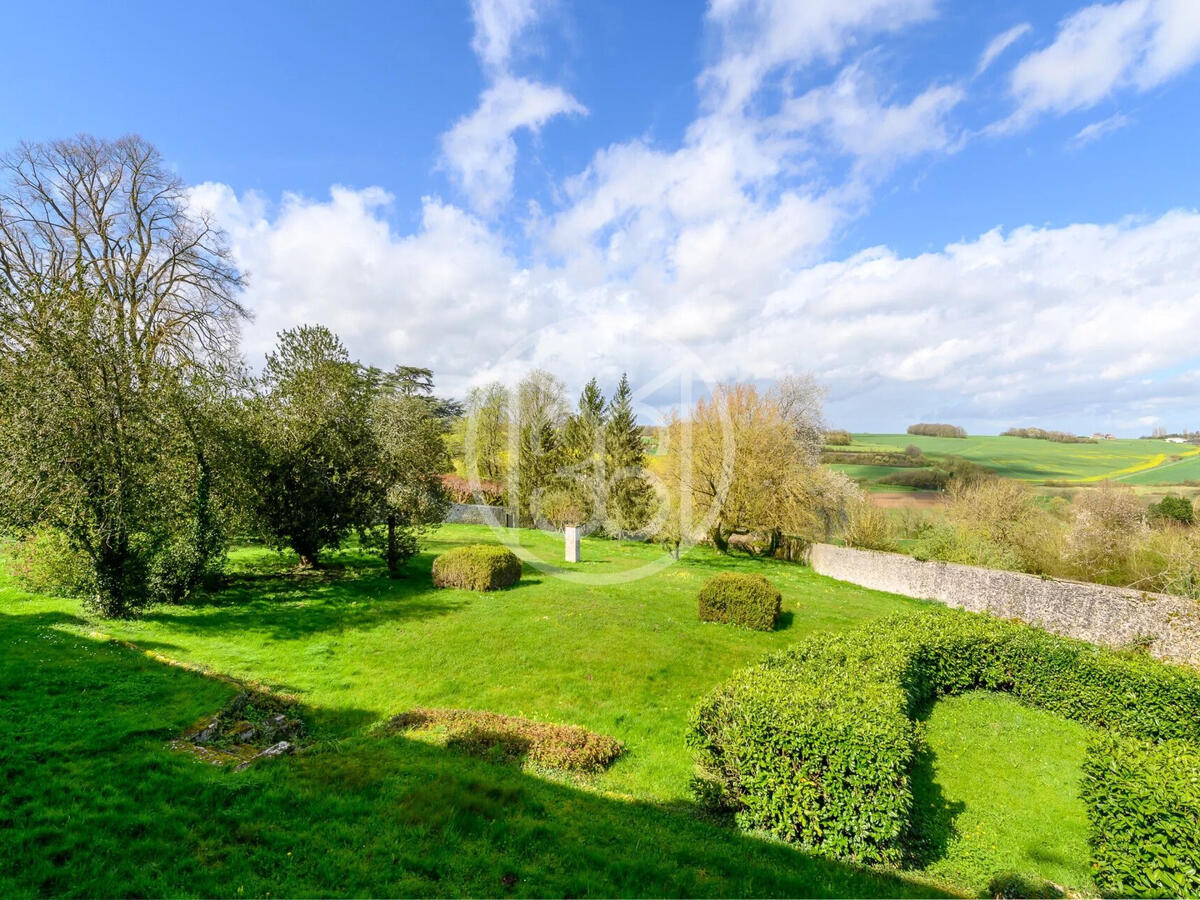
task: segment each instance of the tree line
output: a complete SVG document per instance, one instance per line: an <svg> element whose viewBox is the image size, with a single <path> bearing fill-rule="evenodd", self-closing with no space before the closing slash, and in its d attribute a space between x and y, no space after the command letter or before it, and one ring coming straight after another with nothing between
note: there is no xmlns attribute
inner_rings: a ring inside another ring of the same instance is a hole
<svg viewBox="0 0 1200 900"><path fill-rule="evenodd" d="M0 532L24 536L32 552L61 550L84 562L73 568L78 588L103 615L130 616L150 603L178 601L217 572L232 537L250 532L296 552L304 565L317 565L320 552L356 532L385 559L393 575L414 551L420 530L443 518L446 499L439 477L448 465L443 437L456 407L434 396L430 371L406 366L383 372L354 362L333 332L313 325L282 332L260 375L250 375L237 351L238 328L247 315L238 300L243 282L224 233L204 214L189 207L185 186L169 170L154 147L136 136L109 141L86 137L43 144L23 144L0 161Z"/></svg>
<svg viewBox="0 0 1200 900"><path fill-rule="evenodd" d="M535 369L511 389L498 382L475 388L466 396L464 417L458 429L459 466L478 489L489 484L504 485L506 501L522 525L583 525L617 536L641 532L653 517L657 498L648 475L644 435L635 415L633 390L625 373L608 400L595 377L584 386L574 409L569 407L563 382L549 372Z"/></svg>

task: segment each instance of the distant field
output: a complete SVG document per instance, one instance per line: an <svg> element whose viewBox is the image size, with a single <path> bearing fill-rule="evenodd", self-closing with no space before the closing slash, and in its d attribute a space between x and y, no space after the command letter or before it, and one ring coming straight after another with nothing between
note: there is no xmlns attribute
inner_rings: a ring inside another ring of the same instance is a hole
<svg viewBox="0 0 1200 900"><path fill-rule="evenodd" d="M1200 481L1200 455L1193 455L1177 461L1169 461L1153 469L1124 476L1118 479L1123 483L1135 485L1179 484L1189 481Z"/></svg>
<svg viewBox="0 0 1200 900"><path fill-rule="evenodd" d="M950 455L958 456L988 467L1005 477L1034 482L1057 480L1084 483L1113 479L1132 484L1170 484L1200 478L1200 448L1157 440L1118 439L1100 441L1094 444L1065 444L1024 438L997 436L974 436L963 439L926 437L903 434L854 434L852 445L835 448L839 451L896 451L914 444L931 458ZM878 466L862 467L841 468L886 469Z"/></svg>

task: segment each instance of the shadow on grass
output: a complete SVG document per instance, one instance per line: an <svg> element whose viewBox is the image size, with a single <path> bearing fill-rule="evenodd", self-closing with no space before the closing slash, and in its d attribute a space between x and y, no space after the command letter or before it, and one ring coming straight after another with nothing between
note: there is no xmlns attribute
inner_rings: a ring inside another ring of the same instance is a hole
<svg viewBox="0 0 1200 900"><path fill-rule="evenodd" d="M913 796L913 808L905 841L907 864L913 868L924 868L948 855L950 844L959 833L956 826L957 819L966 808L962 801L947 801L941 786L936 780L936 753L925 743L918 748L911 776L911 784ZM929 701L916 711L915 719L926 722L934 708L934 701Z"/></svg>
<svg viewBox="0 0 1200 900"><path fill-rule="evenodd" d="M382 566L344 564L326 569L303 572L256 567L230 574L221 589L207 592L180 606L158 606L145 613L142 618L193 633L250 631L276 639L294 639L321 632L364 629L388 622L423 619L450 614L471 601L468 597L434 591L428 566L411 560L404 578L391 579Z"/></svg>
<svg viewBox="0 0 1200 900"><path fill-rule="evenodd" d="M223 682L162 664L117 644L88 640L61 628L83 622L68 615L0 616L0 881L0 895L382 895L929 896L938 891L891 874L821 860L711 824L683 810L613 799L405 739L360 733L369 715L355 710L309 710L314 717L337 717L360 732L352 738L321 743L304 755L261 763L242 773L213 767L166 749L166 742L228 700L235 688Z"/></svg>

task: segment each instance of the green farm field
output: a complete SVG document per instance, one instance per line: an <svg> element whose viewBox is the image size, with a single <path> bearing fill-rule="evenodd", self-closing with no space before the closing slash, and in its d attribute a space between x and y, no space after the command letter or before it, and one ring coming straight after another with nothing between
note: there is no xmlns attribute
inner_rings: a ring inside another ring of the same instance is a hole
<svg viewBox="0 0 1200 900"><path fill-rule="evenodd" d="M1140 484L1180 483L1200 476L1200 448L1157 440L1124 439L1102 440L1095 443L1066 444L1025 438L1002 436L973 436L963 439L927 437L904 434L854 434L852 445L835 448L841 452L902 450L910 444L918 447L930 458L953 455L987 466L1002 476L1030 482L1067 481L1085 484L1111 479Z"/></svg>
<svg viewBox="0 0 1200 900"><path fill-rule="evenodd" d="M690 709L730 673L804 637L864 624L899 609L922 615L927 604L832 581L798 565L694 551L680 562L637 580L587 585L527 567L520 585L488 595L431 587L432 556L456 545L495 539L486 527L444 526L399 582L388 579L376 561L351 551L334 554L320 573L298 573L293 559L257 547L237 550L225 589L185 605L155 608L136 621L94 620L73 600L30 596L0 577L0 839L0 895L418 895L979 896L1000 869L1039 874L1084 893L1093 892L1083 845L1087 825L1072 795L1078 778L1078 726L1009 702L957 700L935 708L930 723L931 760L919 794L930 803L918 869L870 870L810 857L701 815L690 799L691 756L683 743ZM604 775L568 777L464 756L427 737L387 736L378 727L387 718L417 705L477 709L583 726L621 739L628 750ZM236 691L226 678L256 682L298 695L316 745L305 753L236 772L206 764L166 746L185 729L220 708ZM784 598L780 628L762 633L697 622L696 591L712 573L729 569L763 572L779 586ZM562 571L611 577L663 560L655 546L584 539L584 562ZM520 541L545 560L559 557L561 537L523 530ZM976 773L1003 769L1005 793L1001 803ZM1038 747L1037 771L1022 768L1031 743Z"/></svg>

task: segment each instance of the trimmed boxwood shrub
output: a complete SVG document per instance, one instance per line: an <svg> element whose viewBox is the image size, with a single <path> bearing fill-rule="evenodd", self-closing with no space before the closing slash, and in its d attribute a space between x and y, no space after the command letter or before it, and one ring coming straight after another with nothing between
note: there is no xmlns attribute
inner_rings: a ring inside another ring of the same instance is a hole
<svg viewBox="0 0 1200 900"><path fill-rule="evenodd" d="M1095 879L1104 896L1200 896L1200 749L1189 741L1171 740L1156 745L1142 741L1106 736L1094 743L1084 763L1081 793L1088 806L1090 841L1096 870Z"/></svg>
<svg viewBox="0 0 1200 900"><path fill-rule="evenodd" d="M700 620L736 625L762 631L774 630L781 606L781 594L770 581L758 574L728 572L719 574L709 579L700 590L698 602Z"/></svg>
<svg viewBox="0 0 1200 900"><path fill-rule="evenodd" d="M1009 691L1024 702L1094 726L1150 741L1200 739L1200 675L1141 656L1126 655L977 614L941 609L891 617L857 630L805 641L740 673L701 702L692 715L688 739L697 760L696 794L704 805L733 812L742 828L761 831L821 855L869 863L899 863L913 802L910 776L921 733L913 715L934 698L974 689Z"/></svg>
<svg viewBox="0 0 1200 900"><path fill-rule="evenodd" d="M520 559L508 549L498 545L476 544L453 549L437 557L433 562L432 573L435 586L484 591L508 587L519 581L522 568Z"/></svg>

